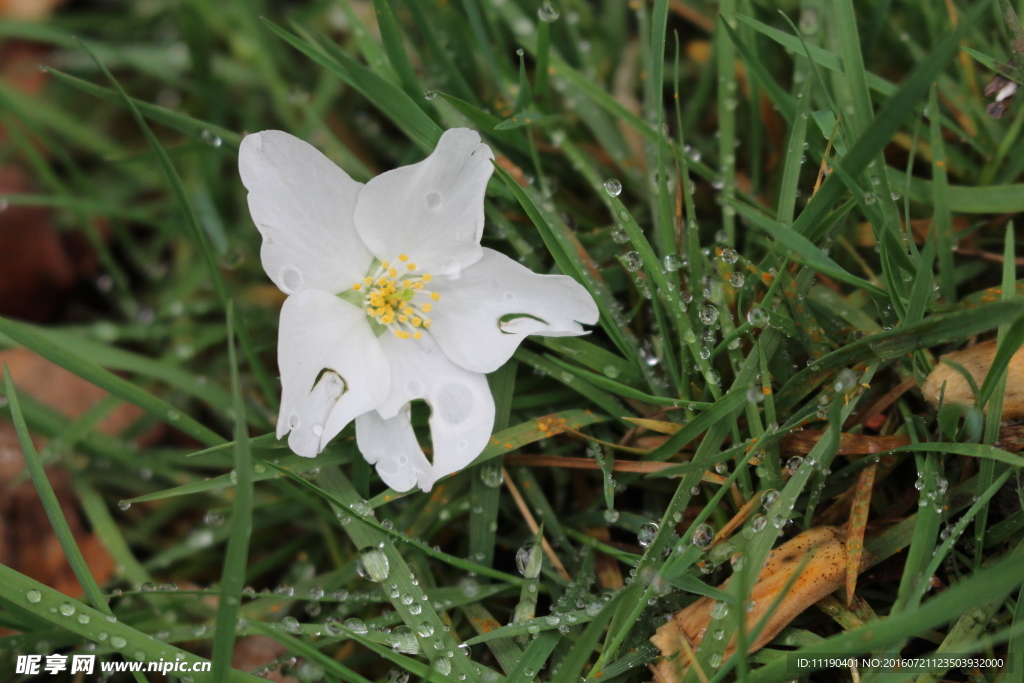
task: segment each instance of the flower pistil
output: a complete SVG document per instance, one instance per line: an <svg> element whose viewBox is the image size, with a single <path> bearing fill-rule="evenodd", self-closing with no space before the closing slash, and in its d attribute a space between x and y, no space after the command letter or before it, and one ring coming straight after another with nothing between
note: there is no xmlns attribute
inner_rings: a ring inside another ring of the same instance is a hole
<svg viewBox="0 0 1024 683"><path fill-rule="evenodd" d="M423 336L422 329L431 327L431 320L427 315L432 310L433 302L440 300L440 294L424 289L433 277L428 273L417 274L417 264L409 260L409 255L402 253L395 262L382 261L362 281L353 285L352 289L358 292L364 292L363 305L367 315L402 339L419 339Z"/></svg>

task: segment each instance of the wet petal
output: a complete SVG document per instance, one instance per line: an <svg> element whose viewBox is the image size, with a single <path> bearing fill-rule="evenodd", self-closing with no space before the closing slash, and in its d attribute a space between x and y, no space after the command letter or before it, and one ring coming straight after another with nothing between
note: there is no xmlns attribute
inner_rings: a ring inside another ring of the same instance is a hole
<svg viewBox="0 0 1024 683"><path fill-rule="evenodd" d="M468 129L452 129L443 134L434 152L422 162L389 171L370 180L360 193L355 212L355 225L365 244L380 260L391 260L404 253L423 270L435 275L455 275L461 269L477 261L481 255L480 240L484 223L484 193L493 168L491 161L493 154L476 132Z"/></svg>
<svg viewBox="0 0 1024 683"><path fill-rule="evenodd" d="M428 491L433 483L432 467L420 448L410 423L409 404L405 404L391 419L383 419L378 412L373 410L356 417L356 438L359 449L366 461L375 466L382 480L395 491L408 491L420 483Z"/></svg>
<svg viewBox="0 0 1024 683"><path fill-rule="evenodd" d="M291 135L278 131L264 131L244 137L239 150L239 169L243 183L249 191L248 200L251 215L263 238L261 257L266 273L283 292L293 294L306 288L335 294L349 288L364 276L372 257L361 241L353 225L356 200L362 186L311 145Z"/></svg>
<svg viewBox="0 0 1024 683"><path fill-rule="evenodd" d="M391 368L391 387L387 398L376 410L386 419L402 412L411 400L424 398L431 408L430 426L433 449L433 462L430 481L419 480L421 488L429 490L433 482L470 464L487 444L493 428L495 409L493 399L485 375L464 369L452 362L427 335L418 340L402 339L386 335L380 339Z"/></svg>
<svg viewBox="0 0 1024 683"><path fill-rule="evenodd" d="M282 308L279 331L278 360L282 385L282 397L277 432L279 438L290 431L289 445L296 454L313 457L356 416L377 407L386 398L390 382L389 366L378 341L368 324L364 311L332 295L311 289L289 297Z"/></svg>
<svg viewBox="0 0 1024 683"><path fill-rule="evenodd" d="M506 256L490 249L485 249L480 261L464 270L458 280L439 279L431 285L441 298L432 308L431 334L448 357L461 366L476 372L492 372L509 359L524 337L531 334L547 336L574 336L588 333L581 324L595 324L598 319L598 308L589 293L578 283L568 276L537 274Z"/></svg>

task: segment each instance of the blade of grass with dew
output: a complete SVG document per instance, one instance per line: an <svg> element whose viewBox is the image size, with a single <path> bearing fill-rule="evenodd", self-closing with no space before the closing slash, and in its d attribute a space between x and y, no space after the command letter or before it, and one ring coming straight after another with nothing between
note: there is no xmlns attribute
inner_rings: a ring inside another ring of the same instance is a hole
<svg viewBox="0 0 1024 683"><path fill-rule="evenodd" d="M561 664L558 671L551 679L552 683L571 683L579 679L587 662L589 661L601 638L607 625L618 609L623 599L624 592L620 591L594 616ZM597 674L597 670L591 670L591 674Z"/></svg>
<svg viewBox="0 0 1024 683"><path fill-rule="evenodd" d="M87 598L94 608L108 614L112 614L64 516L61 506L47 477L37 453L20 408L16 390L8 366L3 362L5 390L8 405L28 472L54 533L75 576L85 592Z"/></svg>
<svg viewBox="0 0 1024 683"><path fill-rule="evenodd" d="M497 661L502 670L506 672L511 672L524 653L512 638L499 637L482 640ZM463 608L463 613L479 636L465 641L468 645L477 642L477 638L483 637L507 627L502 627L498 621L479 603L471 603Z"/></svg>
<svg viewBox="0 0 1024 683"><path fill-rule="evenodd" d="M365 96L387 116L413 141L425 151L433 150L443 131L404 91L352 59L332 43L312 44L265 19L264 23L278 36L318 64L328 69L333 74Z"/></svg>
<svg viewBox="0 0 1024 683"><path fill-rule="evenodd" d="M492 440L471 465L476 465L501 456L521 447L540 440L563 433L567 429L577 430L588 425L606 421L605 417L595 414L588 410L568 410L532 419L492 435ZM370 506L375 508L408 494L389 489L369 500Z"/></svg>
<svg viewBox="0 0 1024 683"><path fill-rule="evenodd" d="M470 517L469 556L480 564L489 566L493 564L500 497L495 494L495 489L501 485L502 475L501 462L485 462L470 470L472 478L470 496L473 513ZM514 395L516 371L518 364L515 359L511 359L496 371L487 376L495 402L495 420L492 432L501 432L508 428L512 400Z"/></svg>
<svg viewBox="0 0 1024 683"><path fill-rule="evenodd" d="M804 264L829 277L862 289L884 296L886 291L865 280L851 274L840 266L811 241L793 228L787 227L769 218L750 206L735 201L732 206L739 214L748 219L751 224L767 233L775 240L799 257Z"/></svg>
<svg viewBox="0 0 1024 683"><path fill-rule="evenodd" d="M316 663L321 666L332 675L347 683L371 683L371 681L301 639L292 636L268 625L258 622L253 622L252 627L257 633L261 633L283 645L288 651L300 653L303 657Z"/></svg>
<svg viewBox="0 0 1024 683"><path fill-rule="evenodd" d="M229 302L227 311L228 351L235 418L235 435L234 499L232 507L232 517L221 577L212 659L213 664L212 675L216 681L224 679L231 666L237 619L245 575L252 524L253 504L253 474L251 454L249 448L245 406L241 388L238 360L236 356L234 340L235 331L233 303Z"/></svg>
<svg viewBox="0 0 1024 683"><path fill-rule="evenodd" d="M208 239L191 204L188 199L180 177L166 152L153 134L141 113L116 79L96 57L84 42L78 42L89 55L120 95L159 161L164 174L186 219L191 237L201 253L213 285L223 307L227 308L229 297L227 287ZM254 375L266 401L275 411L278 403L276 388L265 368L260 363L245 324L238 327L239 340Z"/></svg>
<svg viewBox="0 0 1024 683"><path fill-rule="evenodd" d="M644 379L628 361L611 351L577 337L540 337L535 340L546 347L561 354L566 360L570 360L603 374L609 378L631 385L641 384Z"/></svg>
<svg viewBox="0 0 1024 683"><path fill-rule="evenodd" d="M414 583L409 568L390 538L395 537L431 556L467 570L518 584L519 580L492 569L443 554L433 550L427 545L383 528L358 511L364 508L368 511L373 511L366 502L359 498L351 484L337 468L321 469L320 480L326 487L321 489L301 478L293 478L295 482L325 498L331 505L337 515L349 517L349 522L341 525L362 553L371 552L380 557L375 577L380 583L388 579L398 592L391 602L404 622L417 633L423 650L433 662L440 658L446 658L445 650L457 651L457 645L443 628L441 620L418 584ZM472 664L463 658L455 658L450 662L456 674L473 675ZM398 595L412 597L411 603L421 608L414 614ZM434 640L442 647L434 647Z"/></svg>
<svg viewBox="0 0 1024 683"><path fill-rule="evenodd" d="M25 325L0 317L0 332L50 361L89 382L141 408L158 419L171 425L207 445L217 445L225 442L222 437L192 418L181 413L171 405L139 388L130 382L104 369L92 362L81 358Z"/></svg>
<svg viewBox="0 0 1024 683"><path fill-rule="evenodd" d="M815 361L813 365L795 374L785 383L776 400L781 410L788 410L815 385L815 380L823 377L828 371L872 357L887 361L919 349L923 349L958 340L989 330L1015 319L1024 307L1024 301L993 302L984 306L928 316L922 321L871 335L850 343Z"/></svg>
<svg viewBox="0 0 1024 683"><path fill-rule="evenodd" d="M54 626L74 633L86 640L97 642L107 641L127 658L143 661L174 660L185 662L199 672L197 665L204 667L209 666L209 661L153 637L111 617L109 613L97 610L0 564L0 594ZM232 669L228 680L243 683L257 683L263 679ZM65 612L71 607L74 617L66 616L59 608L65 605ZM100 632L107 634L107 638L99 637Z"/></svg>
<svg viewBox="0 0 1024 683"><path fill-rule="evenodd" d="M403 90L415 101L421 94L421 89L409 58L403 38L401 29L397 21L389 0L372 0L382 43L389 62L397 75Z"/></svg>
<svg viewBox="0 0 1024 683"><path fill-rule="evenodd" d="M536 611L539 579L544 556L542 546L544 524L540 524L531 545L517 549L516 561L524 578L518 602L515 606L509 625L534 619ZM523 633L515 639L520 647L527 647L530 641L529 632L525 628ZM524 549L526 557L523 557Z"/></svg>
<svg viewBox="0 0 1024 683"><path fill-rule="evenodd" d="M590 373L570 367L564 369L553 359L543 357L519 347L512 357L525 363L556 380L585 397L610 415L620 416L627 416L633 414L630 410L622 406L616 397L599 388L590 382Z"/></svg>
<svg viewBox="0 0 1024 683"><path fill-rule="evenodd" d="M242 138L240 134L212 123L206 122L178 112L134 98L130 98L133 104L143 116L152 121L184 134L194 139L200 139L204 133L218 137L231 148L238 148ZM99 86L51 67L47 67L46 72L59 82L84 93L109 102L123 103L122 97L117 91Z"/></svg>
<svg viewBox="0 0 1024 683"><path fill-rule="evenodd" d="M924 62L920 63L903 82L899 88L878 112L874 119L850 150L840 164L850 177L858 177L881 152L911 113L927 91L931 83L957 51L959 42L965 33L980 19L991 0L983 0L964 15L958 27L938 41ZM841 194L843 182L836 173L830 175L820 187L814 201L810 202L794 223L793 230L811 238L818 232L814 229Z"/></svg>
<svg viewBox="0 0 1024 683"><path fill-rule="evenodd" d="M280 467L290 472L300 473L313 471L322 466L347 464L354 456L354 445L350 443L344 448L329 447L314 460L293 454L280 458L274 453L273 461ZM203 477L197 481L131 498L126 501L131 504L161 500L211 491L233 486L234 482L233 476L229 473L212 477ZM280 479L283 475L273 469L267 469L265 463L271 460L257 457L254 469L254 482ZM227 446L236 447L235 441ZM248 447L252 447L251 439Z"/></svg>

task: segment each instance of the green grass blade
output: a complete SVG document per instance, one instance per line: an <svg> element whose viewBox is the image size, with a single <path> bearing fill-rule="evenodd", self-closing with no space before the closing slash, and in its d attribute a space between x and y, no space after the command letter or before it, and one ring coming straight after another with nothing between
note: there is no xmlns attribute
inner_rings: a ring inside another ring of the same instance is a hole
<svg viewBox="0 0 1024 683"><path fill-rule="evenodd" d="M116 396L136 405L160 420L169 424L204 443L212 446L224 443L225 439L189 416L183 414L168 403L146 392L125 379L111 373L92 362L81 358L25 325L0 317L0 332L52 362Z"/></svg>
<svg viewBox="0 0 1024 683"><path fill-rule="evenodd" d="M245 576L252 523L253 503L253 473L248 438L248 429L245 417L245 404L242 396L238 363L234 342L235 328L233 306L230 302L227 311L228 349L235 417L235 491L230 529L221 578L212 659L213 665L212 674L215 680L223 680L231 666L237 618Z"/></svg>

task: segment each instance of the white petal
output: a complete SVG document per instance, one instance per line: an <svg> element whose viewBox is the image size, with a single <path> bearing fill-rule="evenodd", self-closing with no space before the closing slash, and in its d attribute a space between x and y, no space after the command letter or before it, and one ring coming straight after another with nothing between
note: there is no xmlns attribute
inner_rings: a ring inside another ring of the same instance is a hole
<svg viewBox="0 0 1024 683"><path fill-rule="evenodd" d="M248 200L251 215L263 238L261 256L264 268L271 279L284 293L291 294L306 289L314 289L334 294L345 290L364 277L372 257L361 241L353 225L356 201L362 185L356 182L314 147L295 137L279 131L264 131L244 137L239 150L239 169L243 183L249 191Z"/></svg>
<svg viewBox="0 0 1024 683"><path fill-rule="evenodd" d="M397 491L408 491L420 483L429 491L433 481L432 468L419 446L410 423L409 408L408 403L391 419L383 419L375 409L356 417L356 434L357 444L366 461L376 466L377 472L386 484Z"/></svg>
<svg viewBox="0 0 1024 683"><path fill-rule="evenodd" d="M355 225L364 243L380 260L391 260L404 253L423 270L435 274L457 275L459 270L477 261L481 255L480 240L484 223L484 193L493 168L491 161L493 154L476 132L468 129L452 129L443 134L434 152L424 161L384 173L370 180L360 193L355 212Z"/></svg>
<svg viewBox="0 0 1024 683"><path fill-rule="evenodd" d="M482 260L463 271L458 280L437 279L429 285L442 297L433 305L431 334L448 357L463 367L476 372L493 372L510 358L524 337L530 334L549 336L574 336L588 333L579 323L595 324L599 315L597 306L585 288L568 276L537 274L502 254L485 248ZM502 323L502 316L519 316Z"/></svg>
<svg viewBox="0 0 1024 683"><path fill-rule="evenodd" d="M391 368L391 389L387 398L376 410L384 419L400 414L411 400L422 398L431 406L430 424L433 447L433 464L429 481L419 480L421 488L428 491L437 479L457 471L471 463L487 444L493 429L495 406L485 375L464 369L455 364L437 347L428 334L418 340L399 338L385 334L380 341Z"/></svg>
<svg viewBox="0 0 1024 683"><path fill-rule="evenodd" d="M282 385L282 397L277 432L279 438L290 431L289 446L299 455L313 457L356 416L375 408L386 398L390 383L390 374L387 360L376 337L370 328L364 311L330 294L312 290L305 290L287 298L281 312L279 332L278 359Z"/></svg>

